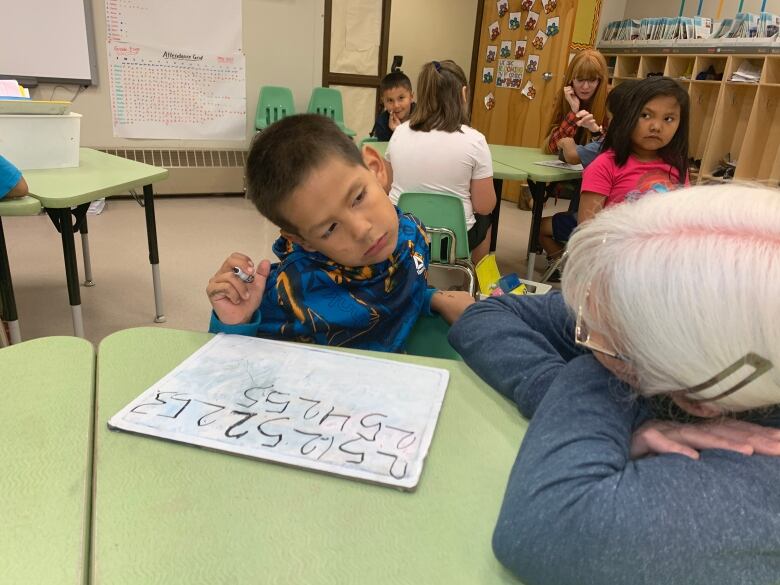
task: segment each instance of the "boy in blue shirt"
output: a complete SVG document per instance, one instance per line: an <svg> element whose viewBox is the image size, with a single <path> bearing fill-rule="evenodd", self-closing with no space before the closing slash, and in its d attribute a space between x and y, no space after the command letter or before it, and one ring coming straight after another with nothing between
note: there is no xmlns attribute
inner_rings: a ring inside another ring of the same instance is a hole
<svg viewBox="0 0 780 585"><path fill-rule="evenodd" d="M440 293L428 288L426 280L430 253L425 229L417 219L396 209L386 194L388 178L382 157L367 145L361 153L330 119L312 113L284 118L256 136L247 160L247 193L262 215L280 227L281 235L272 248L280 261L272 265L267 259L255 264L249 256L237 252L228 257L208 284L207 294L214 309L209 331L384 351L400 351L419 315L432 309L446 313L449 306L458 300L456 293Z"/></svg>
<svg viewBox="0 0 780 585"><path fill-rule="evenodd" d="M0 199L25 196L28 192L28 186L20 171L9 161L0 154Z"/></svg>
<svg viewBox="0 0 780 585"><path fill-rule="evenodd" d="M377 116L374 127L371 132L371 136L375 137L378 141L385 142L389 141L397 127L408 120L415 107L414 96L410 79L401 70L395 70L385 76L380 83L380 89L384 110Z"/></svg>

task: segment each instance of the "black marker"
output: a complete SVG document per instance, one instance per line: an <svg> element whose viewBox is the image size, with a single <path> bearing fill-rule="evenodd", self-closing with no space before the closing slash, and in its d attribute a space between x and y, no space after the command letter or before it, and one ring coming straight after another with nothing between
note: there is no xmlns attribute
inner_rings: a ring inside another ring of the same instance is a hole
<svg viewBox="0 0 780 585"><path fill-rule="evenodd" d="M245 283L252 283L254 280L254 276L245 273L241 268L237 267L233 267L233 273Z"/></svg>

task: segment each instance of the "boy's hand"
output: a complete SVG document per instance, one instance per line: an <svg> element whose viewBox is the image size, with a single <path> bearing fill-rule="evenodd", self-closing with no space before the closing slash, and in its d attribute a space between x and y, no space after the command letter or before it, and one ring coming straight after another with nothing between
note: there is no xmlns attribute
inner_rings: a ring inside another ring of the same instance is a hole
<svg viewBox="0 0 780 585"><path fill-rule="evenodd" d="M243 254L235 252L228 257L217 272L209 281L206 292L217 316L222 323L229 325L248 323L254 313L260 306L270 268L270 261L262 260L256 270L250 258ZM247 274L254 276L254 281L250 283L244 283L233 271L233 267L238 267Z"/></svg>
<svg viewBox="0 0 780 585"><path fill-rule="evenodd" d="M573 86L565 86L563 89L564 93L564 97L569 104L573 113L577 114L580 110L580 101L575 92Z"/></svg>
<svg viewBox="0 0 780 585"><path fill-rule="evenodd" d="M581 110L576 113L577 119L578 117L577 126L586 128L593 133L601 133L601 126L597 122L595 118L591 113L586 110Z"/></svg>
<svg viewBox="0 0 780 585"><path fill-rule="evenodd" d="M467 307L475 302L474 298L466 291L437 291L431 299L431 309L441 315L447 323L451 325L460 317Z"/></svg>
<svg viewBox="0 0 780 585"><path fill-rule="evenodd" d="M734 419L726 419L695 424L684 424L667 421L651 420L645 423L634 432L631 440L630 455L633 460L653 454L676 453L694 459L699 459L699 451L707 449L720 449L733 451L747 455L758 454L772 456L780 456L780 429L772 428Z"/></svg>
<svg viewBox="0 0 780 585"><path fill-rule="evenodd" d="M570 137L564 137L558 140L558 146L561 150L563 154L563 157L568 164L578 164L581 162L578 155L576 142Z"/></svg>
<svg viewBox="0 0 780 585"><path fill-rule="evenodd" d="M396 114L395 114L391 112L389 114L389 124L388 124L391 131L394 131L401 123L399 119Z"/></svg>

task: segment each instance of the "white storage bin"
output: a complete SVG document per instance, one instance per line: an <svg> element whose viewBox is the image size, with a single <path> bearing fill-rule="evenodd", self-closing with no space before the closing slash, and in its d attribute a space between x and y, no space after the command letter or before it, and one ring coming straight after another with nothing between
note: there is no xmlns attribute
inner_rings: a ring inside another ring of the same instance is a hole
<svg viewBox="0 0 780 585"><path fill-rule="evenodd" d="M70 113L63 115L26 115L6 114L0 115L0 154L22 170L74 167L79 166L80 126L81 114Z"/></svg>

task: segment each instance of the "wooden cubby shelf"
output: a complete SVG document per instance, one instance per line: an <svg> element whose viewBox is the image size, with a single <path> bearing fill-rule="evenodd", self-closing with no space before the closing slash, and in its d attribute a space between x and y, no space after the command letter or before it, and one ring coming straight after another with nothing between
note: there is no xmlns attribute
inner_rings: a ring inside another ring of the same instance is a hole
<svg viewBox="0 0 780 585"><path fill-rule="evenodd" d="M639 79L662 72L666 76L676 79L689 93L691 110L689 156L702 163L697 182L724 180L713 176L724 158L737 162L734 178L777 186L780 181L780 55L744 54L715 55L707 53L669 54L659 48L628 54L603 48L602 52L606 58L616 84L628 79ZM729 77L746 62L761 74L759 83L731 82ZM716 79L695 79L703 72L715 73Z"/></svg>

